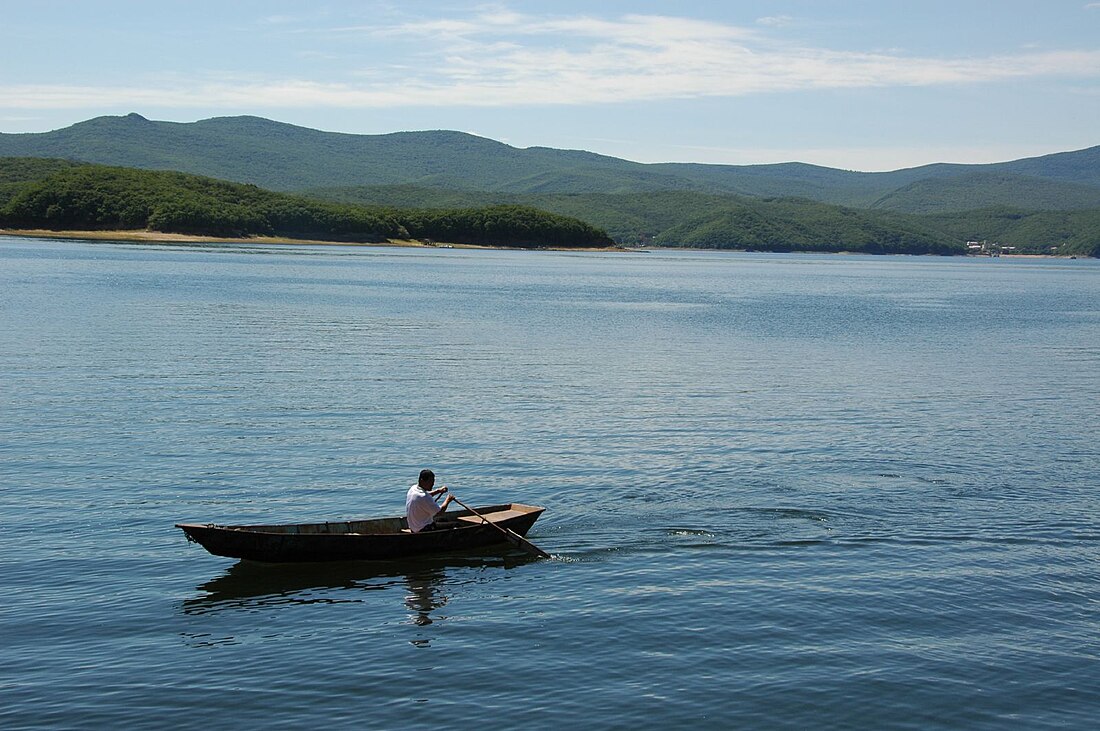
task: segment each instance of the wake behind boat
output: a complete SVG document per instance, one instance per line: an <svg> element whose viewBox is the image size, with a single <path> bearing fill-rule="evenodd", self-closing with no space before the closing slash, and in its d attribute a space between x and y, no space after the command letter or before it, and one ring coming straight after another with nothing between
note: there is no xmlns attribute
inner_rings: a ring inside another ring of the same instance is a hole
<svg viewBox="0 0 1100 731"><path fill-rule="evenodd" d="M407 557L485 547L509 542L509 531L521 540L546 508L512 503L449 512L436 518L441 529L416 533L409 532L406 519L401 517L303 524L253 525L177 524L190 541L197 542L214 555L265 562L302 562L399 559Z"/></svg>

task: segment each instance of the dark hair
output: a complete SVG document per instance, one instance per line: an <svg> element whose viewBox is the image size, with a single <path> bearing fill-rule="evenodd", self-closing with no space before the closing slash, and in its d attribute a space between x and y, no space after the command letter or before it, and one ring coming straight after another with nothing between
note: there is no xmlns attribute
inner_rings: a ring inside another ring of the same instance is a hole
<svg viewBox="0 0 1100 731"><path fill-rule="evenodd" d="M429 469L423 469L419 475L418 484L424 484L430 482L434 484L435 479L435 475L433 471Z"/></svg>

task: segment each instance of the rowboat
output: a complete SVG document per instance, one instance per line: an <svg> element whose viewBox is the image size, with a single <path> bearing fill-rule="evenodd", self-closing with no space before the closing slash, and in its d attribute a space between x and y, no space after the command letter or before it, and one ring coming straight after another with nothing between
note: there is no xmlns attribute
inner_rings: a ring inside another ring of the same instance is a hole
<svg viewBox="0 0 1100 731"><path fill-rule="evenodd" d="M410 533L405 517L398 517L302 524L256 525L176 524L192 542L197 542L213 555L266 562L305 562L371 560L391 560L414 556L479 548L509 542L508 531L523 537L546 508L511 503L445 513L436 518L437 530Z"/></svg>

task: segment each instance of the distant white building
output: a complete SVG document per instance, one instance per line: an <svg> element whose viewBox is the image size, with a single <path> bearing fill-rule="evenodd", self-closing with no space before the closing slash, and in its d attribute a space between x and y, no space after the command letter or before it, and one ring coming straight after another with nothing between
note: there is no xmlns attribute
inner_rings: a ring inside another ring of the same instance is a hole
<svg viewBox="0 0 1100 731"><path fill-rule="evenodd" d="M1003 245L985 240L978 241L969 239L966 243L968 253L985 255L990 256L999 256L1003 253L1015 251L1016 247Z"/></svg>

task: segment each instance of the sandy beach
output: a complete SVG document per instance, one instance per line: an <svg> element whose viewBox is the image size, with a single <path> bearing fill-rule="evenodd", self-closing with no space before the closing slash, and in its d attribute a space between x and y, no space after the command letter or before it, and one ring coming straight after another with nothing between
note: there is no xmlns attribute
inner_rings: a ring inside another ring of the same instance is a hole
<svg viewBox="0 0 1100 731"><path fill-rule="evenodd" d="M268 244L306 245L367 246L391 246L424 247L439 246L414 240L392 240L385 242L351 242L279 237L221 237L160 232L145 230L66 230L28 229L0 229L0 235L45 238L163 243L245 243Z"/></svg>
<svg viewBox="0 0 1100 731"><path fill-rule="evenodd" d="M510 247L438 242L427 243L412 239L393 239L382 242L356 242L259 236L249 237L220 237L159 232L146 230L71 230L59 231L43 229L0 229L0 236L14 236L39 238L159 243L231 243L299 246L357 246L427 248L545 250L554 251L598 252L619 251L645 251L656 247L634 248L625 246L597 247ZM1078 258L1063 255L1041 254L1002 254L1000 257L1018 259L1063 259ZM991 258L984 255L964 254L972 258ZM860 252L834 252L838 254L857 254ZM676 250L688 251L695 249L685 248Z"/></svg>
<svg viewBox="0 0 1100 731"><path fill-rule="evenodd" d="M421 248L494 249L575 251L624 251L623 247L509 247L440 242L427 243L419 240L407 239L392 239L382 242L357 242L260 236L244 237L221 237L160 232L145 230L65 230L61 231L42 229L0 229L0 236L14 236L38 238L158 243L231 243L276 245L373 246Z"/></svg>

